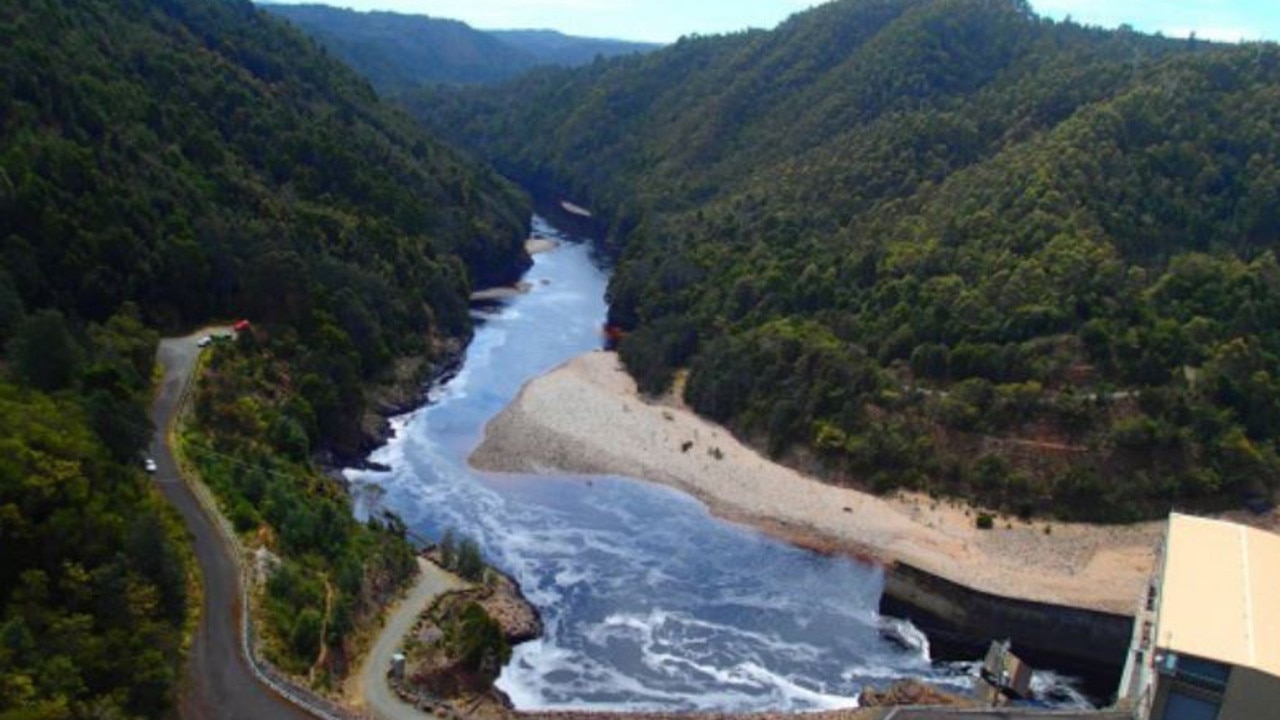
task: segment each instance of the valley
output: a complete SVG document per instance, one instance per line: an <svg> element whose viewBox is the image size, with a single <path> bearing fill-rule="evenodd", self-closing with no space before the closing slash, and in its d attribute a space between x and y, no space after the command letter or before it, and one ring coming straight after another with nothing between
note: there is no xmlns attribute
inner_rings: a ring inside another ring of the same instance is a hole
<svg viewBox="0 0 1280 720"><path fill-rule="evenodd" d="M1006 638L1036 668L1025 691L1005 690L1017 713L1062 712L1180 719L1178 706L1267 707L1271 575L1261 565L1280 526L1280 137L1280 50L1274 42L1228 43L1050 18L1027 0L835 0L796 12L776 26L646 43L409 14L229 0L44 0L0 6L0 662L0 718L415 717L383 677L399 672L430 711L456 718L683 717L925 717L935 710L859 708L872 700L970 703L988 643ZM1247 608L1226 633L1214 615L1162 610L1229 601ZM1195 558L1198 537L1214 538L1223 560ZM1214 588L1185 580L1195 566L1221 574ZM600 8L574 5L573 21L599 17ZM501 585L503 609L483 605Z"/></svg>
<svg viewBox="0 0 1280 720"><path fill-rule="evenodd" d="M1024 518L1122 523L1161 518L1173 506L1218 512L1276 491L1276 387L1270 384L1280 347L1270 311L1276 304L1274 136L1253 123L1275 117L1280 64L1274 44L1217 45L1046 21L1023 2L968 0L844 0L798 14L774 30L684 39L661 51L582 69L539 72L498 88L423 92L407 98L409 108L433 130L472 149L536 192L574 198L593 210L619 260L609 288L609 315L623 363L645 394L662 394L686 370L681 396L702 417L723 424L774 460L817 470L832 483L881 493L903 490L971 502Z"/></svg>

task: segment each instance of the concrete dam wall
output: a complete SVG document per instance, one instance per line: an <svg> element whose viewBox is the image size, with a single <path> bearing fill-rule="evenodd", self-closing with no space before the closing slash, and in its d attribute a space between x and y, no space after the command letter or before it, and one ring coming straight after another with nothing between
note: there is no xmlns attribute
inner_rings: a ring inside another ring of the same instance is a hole
<svg viewBox="0 0 1280 720"><path fill-rule="evenodd" d="M909 619L929 637L935 659L972 659L981 655L991 640L1011 640L1014 652L1035 667L1050 668L1084 679L1086 691L1097 701L1109 701L1115 692L1131 638L1133 617L1004 597L977 591L900 562L885 569L885 591L880 603L880 614Z"/></svg>

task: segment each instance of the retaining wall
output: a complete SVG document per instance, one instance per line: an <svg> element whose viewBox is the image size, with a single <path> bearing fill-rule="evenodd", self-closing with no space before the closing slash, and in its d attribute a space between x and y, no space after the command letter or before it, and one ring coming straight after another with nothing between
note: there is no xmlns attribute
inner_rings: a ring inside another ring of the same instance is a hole
<svg viewBox="0 0 1280 720"><path fill-rule="evenodd" d="M1132 635L1133 617L998 596L968 588L901 562L885 569L885 588L880 605L881 614L909 619L929 637L935 659L973 659L980 656L991 640L1012 640L1013 651L1034 667L1052 669L1082 678L1089 695L1096 701L1109 702L1115 694Z"/></svg>

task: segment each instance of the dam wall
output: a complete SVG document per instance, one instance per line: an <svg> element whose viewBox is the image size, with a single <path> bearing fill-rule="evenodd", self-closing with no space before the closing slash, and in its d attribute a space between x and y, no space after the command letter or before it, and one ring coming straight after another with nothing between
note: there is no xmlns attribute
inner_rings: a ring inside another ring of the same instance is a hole
<svg viewBox="0 0 1280 720"><path fill-rule="evenodd" d="M880 614L908 619L929 637L934 660L970 660L982 656L991 640L1011 640L1013 652L1036 668L1049 668L1082 679L1087 693L1096 701L1107 702L1114 697L1132 635L1132 616L1003 597L975 590L901 562L885 568L885 588L880 604Z"/></svg>

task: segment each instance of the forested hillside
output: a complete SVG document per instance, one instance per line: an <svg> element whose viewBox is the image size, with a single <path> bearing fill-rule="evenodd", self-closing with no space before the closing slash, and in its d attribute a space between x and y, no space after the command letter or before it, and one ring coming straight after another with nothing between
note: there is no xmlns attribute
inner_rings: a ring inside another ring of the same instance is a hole
<svg viewBox="0 0 1280 720"><path fill-rule="evenodd" d="M0 253L6 268L0 286L28 309L55 308L76 319L101 321L127 300L137 302L148 324L171 332L211 318L244 316L261 325L287 327L310 349L298 373L313 372L330 379L344 404L332 407L316 397L315 413L345 418L312 441L347 452L359 450L360 383L388 370L394 357L426 352L428 340L468 333L467 296L471 285L512 281L529 262L522 245L527 209L518 192L491 172L462 159L380 104L365 82L318 50L313 42L244 2L189 0L116 3L68 0L4 9L5 50L0 55L0 105L5 111L0 167Z"/></svg>
<svg viewBox="0 0 1280 720"><path fill-rule="evenodd" d="M1221 46L1041 20L1020 0L839 0L794 17L773 31L684 40L661 51L572 71L542 70L498 89L418 94L411 106L423 120L475 148L529 187L582 201L613 224L609 237L622 253L610 287L611 319L624 333L621 356L646 391L661 392L677 380L691 406L790 461L817 468L835 482L969 497L1014 513L1111 520L1158 516L1174 505L1223 506L1276 490L1280 417L1280 187L1277 124L1280 119L1280 49L1272 45Z"/></svg>
<svg viewBox="0 0 1280 720"><path fill-rule="evenodd" d="M491 30L486 32L502 41L527 53L534 57L538 65L550 65L572 67L592 63L597 57L605 58L649 52L661 48L660 44L600 38L592 38L567 35L554 30L534 29L530 30Z"/></svg>
<svg viewBox="0 0 1280 720"><path fill-rule="evenodd" d="M0 396L0 614L0 718L160 717L169 709L180 668L192 563L179 520L151 488L142 470L139 451L151 434L144 404L149 397L151 367L158 337L142 326L129 307L105 322L92 324L73 334L64 316L54 310L35 311L24 318L11 316ZM0 297L8 313L20 308L11 294Z"/></svg>
<svg viewBox="0 0 1280 720"><path fill-rule="evenodd" d="M361 12L322 5L287 5L265 4L263 8L286 19L321 42L328 50L365 76L383 94L393 94L436 83L459 84L491 83L510 79L533 68L544 65L575 66L589 63L598 56L608 57L652 50L657 45L568 36L557 32L541 30L482 31L455 20L386 12Z"/></svg>
<svg viewBox="0 0 1280 720"><path fill-rule="evenodd" d="M342 490L318 475L309 459L318 451L357 454L367 441L360 425L369 385L404 376L403 358L436 359L437 349L470 333L467 300L471 285L511 281L529 261L523 250L528 210L522 194L491 172L463 159L381 104L367 83L328 57L309 39L240 0L41 0L0 6L0 419L0 717L160 717L168 709L179 672L191 566L182 531L142 472L158 332L187 331L210 319L248 317L255 326L234 351L238 394L213 407L197 460L219 482L228 466L270 473L251 535L284 557L284 580L271 586L267 603L291 608L287 626L268 622L267 635L294 640L311 665L316 647L342 648L370 605L412 569L400 528L354 522ZM331 651L315 676L341 672L342 654ZM318 607L333 611L323 635L312 630Z"/></svg>

